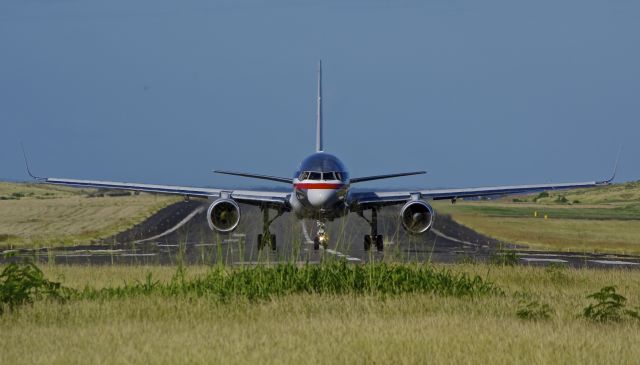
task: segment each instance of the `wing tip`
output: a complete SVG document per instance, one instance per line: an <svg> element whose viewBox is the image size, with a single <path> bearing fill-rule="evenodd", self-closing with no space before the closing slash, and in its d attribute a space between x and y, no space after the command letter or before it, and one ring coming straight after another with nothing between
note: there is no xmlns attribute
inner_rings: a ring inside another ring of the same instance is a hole
<svg viewBox="0 0 640 365"><path fill-rule="evenodd" d="M616 177L620 158L622 150L622 146L621 144L618 150L617 156L615 160L612 174L610 178L602 181L598 182L598 185L607 185L611 184Z"/></svg>
<svg viewBox="0 0 640 365"><path fill-rule="evenodd" d="M30 167L28 160L27 155L25 151L24 145L22 141L20 141L20 143L24 160L26 169L28 174L32 179L40 181L46 181L46 178L37 176L32 173Z"/></svg>

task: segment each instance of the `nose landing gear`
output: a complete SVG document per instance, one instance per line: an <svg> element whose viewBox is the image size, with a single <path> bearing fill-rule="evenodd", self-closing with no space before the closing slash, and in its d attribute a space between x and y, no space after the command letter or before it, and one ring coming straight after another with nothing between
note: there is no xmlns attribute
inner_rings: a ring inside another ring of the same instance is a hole
<svg viewBox="0 0 640 365"><path fill-rule="evenodd" d="M317 221L318 229L316 237L314 239L314 244L313 246L314 250L319 250L321 244L326 250L329 241L328 236L326 233L326 229L325 222L319 221Z"/></svg>
<svg viewBox="0 0 640 365"><path fill-rule="evenodd" d="M383 236L378 234L377 215L377 208L371 208L371 220L367 219L362 212L357 213L370 224L371 230L371 234L364 236L364 250L368 252L373 244L379 252L383 252L384 248Z"/></svg>

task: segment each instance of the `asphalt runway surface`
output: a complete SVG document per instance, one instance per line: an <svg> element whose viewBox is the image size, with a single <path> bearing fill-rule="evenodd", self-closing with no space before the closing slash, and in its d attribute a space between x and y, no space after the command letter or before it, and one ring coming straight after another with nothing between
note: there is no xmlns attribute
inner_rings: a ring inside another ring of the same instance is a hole
<svg viewBox="0 0 640 365"><path fill-rule="evenodd" d="M24 257L33 257L39 262L54 262L58 264L175 264L179 262L208 265L219 263L230 265L248 265L260 263L294 262L299 263L317 263L331 259L341 259L358 264L372 261L454 263L491 262L527 265L564 265L576 267L623 268L640 269L640 257L627 255L540 251L497 241L483 236L454 222L448 216L437 216L432 231L416 236L408 235L398 223L398 208L384 208L379 213L379 229L385 240L384 252L364 250L364 235L369 233L369 224L355 213L326 225L330 243L326 249L314 250L313 243L306 238L314 236L316 228L314 221L298 221L292 214L285 214L274 221L270 231L276 235L277 247L275 251L268 248L258 250L257 235L262 232L262 217L258 208L241 204L242 215L239 227L231 234L221 234L211 231L206 221L205 213L208 203L200 201L178 203L164 209L141 224L98 244L71 247L45 248L34 250L17 250L9 260L18 260Z"/></svg>

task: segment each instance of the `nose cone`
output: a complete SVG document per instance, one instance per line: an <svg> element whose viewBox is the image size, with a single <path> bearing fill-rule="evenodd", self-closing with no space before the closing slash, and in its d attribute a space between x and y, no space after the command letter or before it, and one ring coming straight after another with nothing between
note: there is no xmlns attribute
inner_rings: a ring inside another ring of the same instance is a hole
<svg viewBox="0 0 640 365"><path fill-rule="evenodd" d="M308 201L313 207L318 208L329 208L334 205L337 201L337 194L335 190L331 189L312 189L307 192L307 197Z"/></svg>

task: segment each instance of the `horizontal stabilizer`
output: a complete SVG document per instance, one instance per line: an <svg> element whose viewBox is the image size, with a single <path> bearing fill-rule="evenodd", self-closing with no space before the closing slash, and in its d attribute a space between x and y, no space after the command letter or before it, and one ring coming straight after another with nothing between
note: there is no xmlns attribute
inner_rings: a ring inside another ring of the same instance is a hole
<svg viewBox="0 0 640 365"><path fill-rule="evenodd" d="M398 177L415 175L422 174L426 174L426 171L417 171L415 172L409 172L392 174L380 175L355 178L350 179L350 183L357 183L367 181L385 179Z"/></svg>
<svg viewBox="0 0 640 365"><path fill-rule="evenodd" d="M275 181L284 183L293 184L293 178L288 178L272 176L248 173L219 170L213 171L216 173L230 175L246 177L265 180Z"/></svg>

